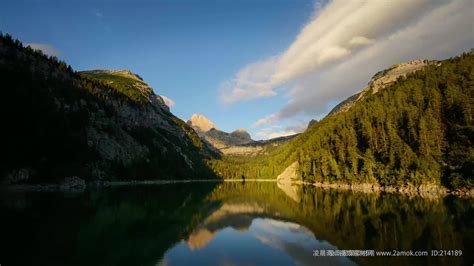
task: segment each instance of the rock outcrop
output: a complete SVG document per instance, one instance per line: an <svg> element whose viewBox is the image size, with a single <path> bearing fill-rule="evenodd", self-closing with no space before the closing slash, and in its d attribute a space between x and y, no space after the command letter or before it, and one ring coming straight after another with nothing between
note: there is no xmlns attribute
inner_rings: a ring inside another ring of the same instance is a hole
<svg viewBox="0 0 474 266"><path fill-rule="evenodd" d="M332 115L349 110L354 104L362 99L366 94L370 92L374 94L392 84L400 77L403 77L409 74L422 69L427 66L432 65L439 64L439 61L423 60L413 60L408 62L394 65L387 69L379 72L375 74L369 82L367 86L357 93L351 96L345 100L340 103L331 110L328 115Z"/></svg>
<svg viewBox="0 0 474 266"><path fill-rule="evenodd" d="M279 175L277 177L277 183L282 184L288 183L292 183L298 180L297 171L299 165L297 161L295 161L289 166Z"/></svg>
<svg viewBox="0 0 474 266"><path fill-rule="evenodd" d="M219 130L219 128L206 117L204 115L194 114L193 114L190 120L187 121L187 124L194 128L198 133L205 133L213 129Z"/></svg>
<svg viewBox="0 0 474 266"><path fill-rule="evenodd" d="M241 128L239 128L231 133L231 136L238 138L248 143L248 142L252 142L251 136L250 135L245 129Z"/></svg>

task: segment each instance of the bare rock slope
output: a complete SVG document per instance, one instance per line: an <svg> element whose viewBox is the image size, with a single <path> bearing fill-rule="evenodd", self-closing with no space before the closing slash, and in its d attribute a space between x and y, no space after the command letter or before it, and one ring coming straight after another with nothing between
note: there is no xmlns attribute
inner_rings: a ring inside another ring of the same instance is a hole
<svg viewBox="0 0 474 266"><path fill-rule="evenodd" d="M244 145L254 143L255 141L251 139L250 134L246 130L241 128L234 131L230 133L222 131L212 122L208 118L203 115L193 114L190 120L187 121L187 124L193 128L194 128L200 137L209 143L214 147L224 153L239 153L239 151L253 152L254 149L246 147L242 150L237 147L240 145Z"/></svg>
<svg viewBox="0 0 474 266"><path fill-rule="evenodd" d="M357 93L351 96L337 105L330 111L329 115L335 114L349 110L354 104L363 98L365 94L370 92L374 94L392 84L400 77L414 72L420 70L429 65L438 64L438 61L424 60L414 60L404 63L397 64L385 70L379 72L375 74L369 82L367 86Z"/></svg>

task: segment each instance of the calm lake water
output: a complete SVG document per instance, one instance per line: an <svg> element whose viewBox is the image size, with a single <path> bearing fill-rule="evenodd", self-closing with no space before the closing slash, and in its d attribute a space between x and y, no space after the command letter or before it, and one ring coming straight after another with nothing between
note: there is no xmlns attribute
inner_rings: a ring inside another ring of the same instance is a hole
<svg viewBox="0 0 474 266"><path fill-rule="evenodd" d="M474 241L474 200L449 197L442 199L424 199L391 194L365 194L316 189L312 187L292 186L283 187L270 182L252 182L242 183L230 182L226 183L193 183L113 187L86 191L82 193L36 192L3 193L1 197L1 225L0 264L5 265L381 265L472 265ZM402 251L463 250L463 257L348 257L314 256L314 251L330 254L336 250L360 250L391 251L395 249Z"/></svg>

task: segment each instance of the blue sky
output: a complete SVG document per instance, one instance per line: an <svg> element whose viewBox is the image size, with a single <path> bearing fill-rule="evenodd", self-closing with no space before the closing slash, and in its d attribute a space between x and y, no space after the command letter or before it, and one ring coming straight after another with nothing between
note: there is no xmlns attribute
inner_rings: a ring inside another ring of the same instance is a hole
<svg viewBox="0 0 474 266"><path fill-rule="evenodd" d="M2 3L0 11L0 30L59 56L78 70L99 69L128 69L138 74L159 93L175 101L172 112L186 121L193 113L204 114L225 131L245 127L256 140L301 132L312 118L320 119L337 103L363 88L375 73L394 64L413 59L443 59L471 49L474 43L474 34L472 14L474 8L472 0L448 0L444 1L412 0L385 1L301 0L172 1L116 0L79 1L19 0Z"/></svg>
<svg viewBox="0 0 474 266"><path fill-rule="evenodd" d="M299 30L308 20L313 10L313 1L109 1L78 1L72 3L68 1L8 1L3 3L0 12L0 30L11 34L26 43L37 43L50 45L58 51L60 57L73 66L76 70L99 69L129 69L138 74L155 89L156 93L164 95L177 102L171 111L182 119L188 119L194 112L206 115L222 129L230 131L241 126L250 129L253 122L282 105L284 99L276 98L263 102L249 102L237 105L228 106L219 102L219 91L221 83L230 78L242 67L250 62L271 56L284 49L292 42Z"/></svg>

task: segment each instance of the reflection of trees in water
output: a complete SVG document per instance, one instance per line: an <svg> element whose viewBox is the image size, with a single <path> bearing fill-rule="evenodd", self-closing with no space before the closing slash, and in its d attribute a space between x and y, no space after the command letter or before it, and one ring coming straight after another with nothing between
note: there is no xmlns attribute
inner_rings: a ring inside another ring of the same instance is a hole
<svg viewBox="0 0 474 266"><path fill-rule="evenodd" d="M181 184L175 184L152 187L143 186L132 189L125 189L116 192L116 195L110 195L97 199L97 212L91 223L84 225L80 235L81 254L86 254L92 264L103 265L150 265L161 259L165 251L190 233L203 218L203 213L209 212L205 209L214 207L203 203L205 196L211 191L216 184L202 184L196 183L191 185ZM91 241L105 241L104 245L98 247L89 245ZM117 199L121 202L116 204Z"/></svg>
<svg viewBox="0 0 474 266"><path fill-rule="evenodd" d="M474 201L455 198L431 200L388 194L364 194L316 189L312 187L301 187L297 194L299 201L295 201L289 197L274 183L245 182L245 184L232 182L217 184L204 184L200 183L113 188L90 192L70 198L45 194L28 195L15 200L22 202L19 206L2 202L3 211L2 220L6 225L2 231L4 262L14 261L20 264L30 264L29 257L50 265L140 265L157 263L168 249L183 239L191 246L197 249L206 245L220 229L231 226L238 230L246 230L255 218L267 218L299 224L309 229L317 239L327 241L341 249L407 250L460 249L464 251L464 263L474 260L468 249L474 246ZM463 264L460 258L402 258L395 259L357 258L360 263L408 264L419 263L437 264L448 263L452 265Z"/></svg>
<svg viewBox="0 0 474 266"><path fill-rule="evenodd" d="M298 223L310 229L318 239L328 241L341 249L410 250L459 249L464 250L464 258L472 261L472 255L468 253L469 248L474 246L474 211L474 205L472 200L465 200L457 198L434 199L412 198L403 195L387 194L368 194L316 189L312 187L303 187L298 193L299 202L295 201L273 184L255 183L249 182L243 185L232 183L225 183L218 185L208 198L224 202L252 202L264 207L266 213L258 216L275 217ZM434 257L414 258L401 257L389 260L374 258L359 258L362 263L389 263L398 264L404 261L437 264L450 263L454 265L463 263L461 258L438 258Z"/></svg>
<svg viewBox="0 0 474 266"><path fill-rule="evenodd" d="M139 186L115 187L91 191L71 197L56 193L32 193L18 199L11 197L0 202L6 208L2 213L2 221L8 225L0 231L3 242L1 260L7 265L30 265L34 264L49 265L151 265L160 260L166 250L189 234L203 218L203 214L208 212L207 208L214 208L214 206L203 203L204 198L210 193L216 184L212 183L197 183L193 184L175 184L155 186ZM19 207L8 202L25 202Z"/></svg>

